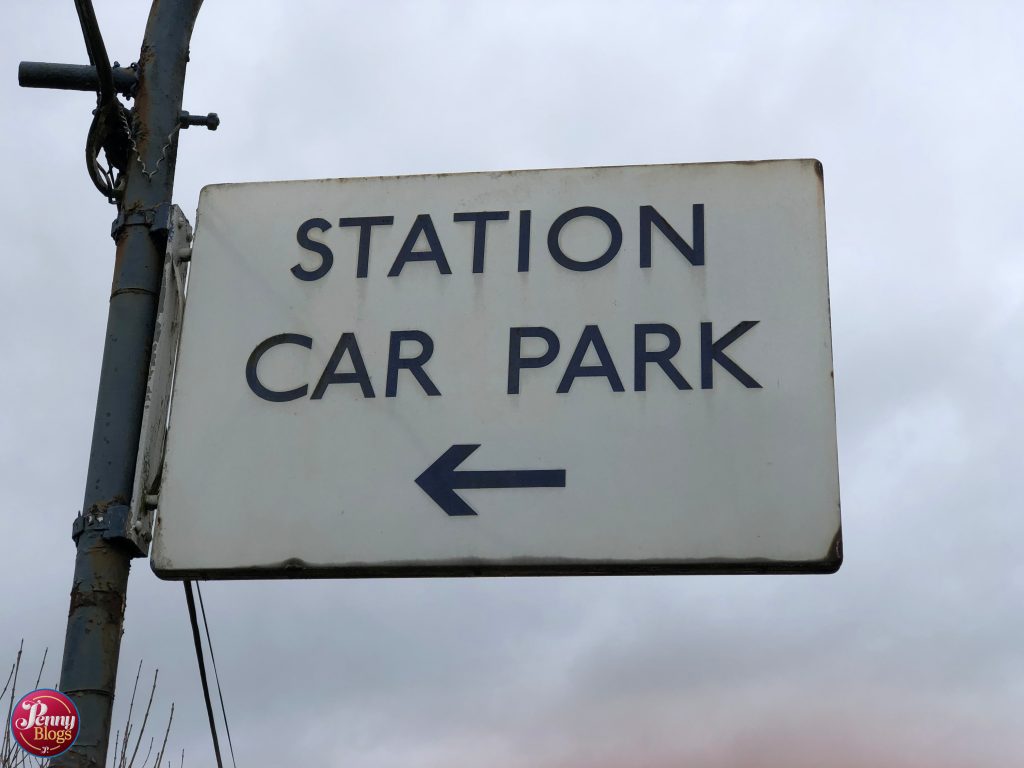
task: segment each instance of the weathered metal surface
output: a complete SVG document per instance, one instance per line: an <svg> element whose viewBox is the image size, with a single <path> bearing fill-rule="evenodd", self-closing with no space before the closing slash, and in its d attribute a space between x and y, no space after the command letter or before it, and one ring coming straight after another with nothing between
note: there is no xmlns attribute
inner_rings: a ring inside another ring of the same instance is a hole
<svg viewBox="0 0 1024 768"><path fill-rule="evenodd" d="M163 577L229 578L638 573L831 572L842 562L822 179L816 160L771 162L577 169L228 185L202 192L152 556L153 568Z"/></svg>
<svg viewBox="0 0 1024 768"><path fill-rule="evenodd" d="M179 207L173 206L167 244L158 312L154 332L154 337L136 468L126 535L142 557L147 555L152 537L153 507L152 501L159 487L166 433L174 360L179 337L184 300L183 290L188 268L187 260L192 236L191 226Z"/></svg>
<svg viewBox="0 0 1024 768"><path fill-rule="evenodd" d="M82 718L77 744L52 762L62 768L99 768L106 763L130 561L135 549L106 536L100 520L109 506L127 504L133 490L160 288L165 260L166 231L152 231L145 222L129 221L118 234L104 350L82 513L84 520L76 542L77 552L59 688L73 698ZM131 158L120 212L129 216L171 203L178 117L180 113L189 40L202 0L156 0L152 7L139 60L139 78L135 104L140 132ZM142 168L158 169L150 175Z"/></svg>
<svg viewBox="0 0 1024 768"><path fill-rule="evenodd" d="M100 89L100 80L95 66L25 61L19 64L18 76L20 87L73 90L94 92ZM114 88L123 96L131 96L138 84L137 72L131 67L111 67Z"/></svg>
<svg viewBox="0 0 1024 768"><path fill-rule="evenodd" d="M192 126L200 126L205 127L209 130L217 130L220 124L220 119L217 113L209 113L205 115L198 115L192 114L186 111L182 111L180 115L180 124L183 129L187 129Z"/></svg>

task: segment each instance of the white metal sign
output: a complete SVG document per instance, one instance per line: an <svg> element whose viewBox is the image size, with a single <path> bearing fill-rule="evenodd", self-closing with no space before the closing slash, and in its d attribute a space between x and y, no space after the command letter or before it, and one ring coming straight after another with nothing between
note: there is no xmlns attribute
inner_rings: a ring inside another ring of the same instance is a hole
<svg viewBox="0 0 1024 768"><path fill-rule="evenodd" d="M813 159L223 185L202 190L152 554L153 570L167 578L834 571L842 560L821 165Z"/></svg>

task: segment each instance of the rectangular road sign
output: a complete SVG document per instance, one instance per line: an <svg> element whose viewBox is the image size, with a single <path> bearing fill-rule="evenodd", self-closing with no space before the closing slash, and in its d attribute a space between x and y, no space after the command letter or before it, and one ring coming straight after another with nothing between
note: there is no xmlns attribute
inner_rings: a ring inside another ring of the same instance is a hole
<svg viewBox="0 0 1024 768"><path fill-rule="evenodd" d="M230 578L633 573L832 572L842 558L822 175L817 160L596 168L207 186L201 194L152 555L153 570L165 578Z"/></svg>

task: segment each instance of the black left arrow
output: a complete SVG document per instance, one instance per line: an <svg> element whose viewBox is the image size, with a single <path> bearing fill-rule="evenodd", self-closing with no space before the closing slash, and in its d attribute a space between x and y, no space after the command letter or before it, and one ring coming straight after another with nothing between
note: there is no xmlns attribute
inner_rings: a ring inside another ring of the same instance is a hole
<svg viewBox="0 0 1024 768"><path fill-rule="evenodd" d="M450 447L418 477L414 480L429 497L450 516L472 516L477 514L454 490L461 489L551 487L566 487L566 473L565 469L549 470L538 470L456 471L457 467L481 445L477 444L457 444Z"/></svg>

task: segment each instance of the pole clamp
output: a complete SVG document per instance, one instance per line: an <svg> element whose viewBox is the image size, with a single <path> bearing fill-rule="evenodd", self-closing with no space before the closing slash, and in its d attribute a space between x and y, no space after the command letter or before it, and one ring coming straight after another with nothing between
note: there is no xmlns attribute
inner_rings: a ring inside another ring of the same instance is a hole
<svg viewBox="0 0 1024 768"><path fill-rule="evenodd" d="M158 205L153 208L149 208L127 212L120 212L111 225L111 237L116 241L125 228L129 226L142 225L147 226L152 233L166 233L170 228L172 203L166 202Z"/></svg>
<svg viewBox="0 0 1024 768"><path fill-rule="evenodd" d="M95 507L89 513L77 516L73 523L72 530L72 538L77 545L79 539L86 530L92 530L100 532L104 540L113 541L130 546L134 550L138 549L129 533L131 511L129 506L122 504L112 504L101 510ZM148 540L150 533L146 531L141 534Z"/></svg>

